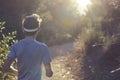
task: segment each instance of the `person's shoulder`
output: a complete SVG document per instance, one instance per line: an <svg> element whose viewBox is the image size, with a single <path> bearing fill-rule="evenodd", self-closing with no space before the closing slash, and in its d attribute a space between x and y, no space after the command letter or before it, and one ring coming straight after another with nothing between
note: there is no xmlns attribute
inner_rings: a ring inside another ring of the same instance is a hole
<svg viewBox="0 0 120 80"><path fill-rule="evenodd" d="M45 43L37 41L36 40L37 45L41 46L42 47L48 47Z"/></svg>
<svg viewBox="0 0 120 80"><path fill-rule="evenodd" d="M13 44L12 43L11 48L16 48L19 44L19 42L17 42Z"/></svg>
<svg viewBox="0 0 120 80"><path fill-rule="evenodd" d="M21 44L24 40L21 40L17 42L12 45L14 47L16 47Z"/></svg>

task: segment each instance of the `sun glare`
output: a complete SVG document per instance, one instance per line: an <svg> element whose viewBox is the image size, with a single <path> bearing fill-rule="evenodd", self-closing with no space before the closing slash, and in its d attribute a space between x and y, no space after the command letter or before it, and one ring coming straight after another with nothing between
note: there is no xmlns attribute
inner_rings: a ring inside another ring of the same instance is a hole
<svg viewBox="0 0 120 80"><path fill-rule="evenodd" d="M76 0L76 4L77 2L79 12L84 15L86 14L85 11L87 10L87 6L92 3L91 2L90 0Z"/></svg>

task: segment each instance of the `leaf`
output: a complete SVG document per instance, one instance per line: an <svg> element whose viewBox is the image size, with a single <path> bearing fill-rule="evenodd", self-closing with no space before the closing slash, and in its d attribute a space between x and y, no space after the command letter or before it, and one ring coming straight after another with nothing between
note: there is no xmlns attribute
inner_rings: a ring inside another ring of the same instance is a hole
<svg viewBox="0 0 120 80"><path fill-rule="evenodd" d="M3 25L5 25L6 22L4 21L0 23Z"/></svg>

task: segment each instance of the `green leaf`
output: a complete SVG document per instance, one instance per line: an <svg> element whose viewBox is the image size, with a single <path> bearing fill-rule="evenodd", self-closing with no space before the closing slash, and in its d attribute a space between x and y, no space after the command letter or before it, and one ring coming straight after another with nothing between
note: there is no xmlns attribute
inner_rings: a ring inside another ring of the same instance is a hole
<svg viewBox="0 0 120 80"><path fill-rule="evenodd" d="M4 21L0 24L5 25L6 22Z"/></svg>

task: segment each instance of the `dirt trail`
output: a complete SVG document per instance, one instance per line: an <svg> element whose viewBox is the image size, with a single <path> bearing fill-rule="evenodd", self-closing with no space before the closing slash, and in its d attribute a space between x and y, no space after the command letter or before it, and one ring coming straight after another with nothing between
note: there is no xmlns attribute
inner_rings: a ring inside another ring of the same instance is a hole
<svg viewBox="0 0 120 80"><path fill-rule="evenodd" d="M66 58L64 57L58 57L60 58L55 58L52 63L52 68L54 73L53 77L49 78L48 79L45 75L45 71L43 71L43 80L71 80L75 80L71 78L73 78L73 76L70 72L70 69L72 68L68 67L65 66L66 62L65 63Z"/></svg>
<svg viewBox="0 0 120 80"><path fill-rule="evenodd" d="M52 58L58 57L59 56L63 56L74 50L75 47L73 42L71 42L64 44L60 45L56 45L56 46L49 47L50 53Z"/></svg>
<svg viewBox="0 0 120 80"><path fill-rule="evenodd" d="M74 80L73 77L73 76L70 72L71 68L68 66L66 66L66 61L67 57L66 53L67 53L73 50L74 48L74 47L73 43L67 43L67 44L56 46L50 47L50 52L53 52L51 54L52 58L54 58L52 61L52 68L54 73L53 77L49 78L48 79L45 75L45 72L43 68L43 80Z"/></svg>

